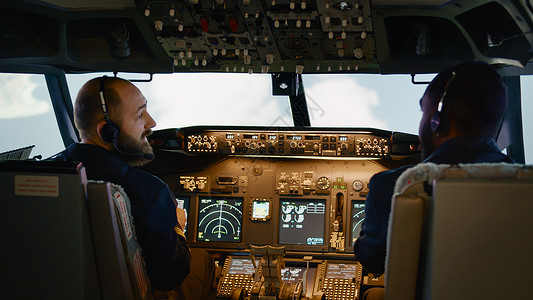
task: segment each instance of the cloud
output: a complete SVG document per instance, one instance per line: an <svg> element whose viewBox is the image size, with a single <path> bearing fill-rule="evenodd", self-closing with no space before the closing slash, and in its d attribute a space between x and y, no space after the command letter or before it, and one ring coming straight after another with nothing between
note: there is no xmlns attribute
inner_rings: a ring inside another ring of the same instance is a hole
<svg viewBox="0 0 533 300"><path fill-rule="evenodd" d="M291 124L288 97L273 97L272 95L270 75L248 74L203 74L184 74L160 75L151 83L141 88L148 100L148 111L153 114L158 124L156 129L199 125L259 125L263 126Z"/></svg>
<svg viewBox="0 0 533 300"><path fill-rule="evenodd" d="M3 83L0 86L0 119L7 119L33 116L46 113L50 110L50 103L45 100L35 98L34 91L38 86L35 82L32 81L32 75L18 74L0 74L0 81Z"/></svg>
<svg viewBox="0 0 533 300"><path fill-rule="evenodd" d="M271 79L269 75L251 74L188 74L158 75L150 84L139 86L149 101L148 109L158 123L156 129L201 125L222 125L293 126L288 96L272 96ZM387 126L386 122L374 116L372 110L379 106L380 102L377 92L362 85L352 78L337 76L326 76L327 80L310 80L305 87L307 102L312 126L359 127L368 127L383 128Z"/></svg>
<svg viewBox="0 0 533 300"><path fill-rule="evenodd" d="M369 89L359 84L355 79L345 78L338 76L327 76L328 80L319 81L305 88L310 114L311 124L318 127L322 126L355 127L369 127L382 128L386 127L386 122L375 117L372 113L372 108L379 106L380 103L378 94L375 90Z"/></svg>

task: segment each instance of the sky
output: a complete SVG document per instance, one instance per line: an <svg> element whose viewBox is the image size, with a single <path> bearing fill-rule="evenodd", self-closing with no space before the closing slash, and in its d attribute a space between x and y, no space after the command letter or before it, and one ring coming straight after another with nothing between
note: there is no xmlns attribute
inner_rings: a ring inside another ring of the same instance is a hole
<svg viewBox="0 0 533 300"><path fill-rule="evenodd" d="M152 83L136 83L148 100L148 110L158 124L155 129L174 128L197 125L220 125L292 126L288 96L272 96L270 75L256 74L191 74L155 75ZM368 127L417 134L420 115L419 100L427 85L412 85L408 75L309 75L303 77L312 126L323 127ZM41 154L44 158L62 150L64 146L60 137L43 76L38 75L0 74L0 125L3 129L0 133L0 152L36 144L32 155ZM526 162L533 163L533 105L533 76L522 77L523 117L525 124ZM99 74L68 75L69 89L73 99L83 83ZM431 80L430 75L416 80Z"/></svg>

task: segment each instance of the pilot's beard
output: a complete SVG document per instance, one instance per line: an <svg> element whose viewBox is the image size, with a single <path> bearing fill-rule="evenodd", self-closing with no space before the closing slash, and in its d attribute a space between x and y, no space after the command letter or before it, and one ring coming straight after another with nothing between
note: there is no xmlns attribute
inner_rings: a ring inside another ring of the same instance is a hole
<svg viewBox="0 0 533 300"><path fill-rule="evenodd" d="M152 133L150 129L143 134L142 139L136 139L124 133L120 133L117 142L117 148L126 153L130 153L133 155L125 154L121 154L124 160L125 160L132 166L141 166L151 161L151 160L141 155L148 154L153 154L153 150L151 146L144 138Z"/></svg>

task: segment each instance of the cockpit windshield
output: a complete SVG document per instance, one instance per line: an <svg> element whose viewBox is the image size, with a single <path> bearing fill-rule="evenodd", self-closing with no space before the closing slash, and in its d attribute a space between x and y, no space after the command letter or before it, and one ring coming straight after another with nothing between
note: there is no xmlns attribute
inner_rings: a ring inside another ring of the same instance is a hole
<svg viewBox="0 0 533 300"><path fill-rule="evenodd" d="M199 125L285 126L294 126L288 96L272 96L271 76L267 74L226 74L176 73L154 75L152 81L136 83L148 99L150 112L158 123L155 129L176 128ZM332 74L303 74L303 79L311 126L316 127L368 127L417 134L420 115L419 100L426 88L426 84L412 84L410 75ZM45 78L41 75L3 74L2 81L12 83L0 87L2 108L0 116L0 125L8 130L1 130L2 144L1 152L36 144L33 153L48 156L61 150L61 140L48 94ZM531 162L533 158L532 119L533 103L527 100L533 98L533 76L521 76L521 83L523 123L526 162ZM104 75L113 76L107 72L86 74L67 74L67 81L73 102L80 87L89 79ZM148 79L146 74L118 74L129 79ZM31 129L25 129L27 142L18 131L39 124L33 136L28 135ZM430 81L434 75L415 76L415 81Z"/></svg>
<svg viewBox="0 0 533 300"><path fill-rule="evenodd" d="M218 73L202 74L189 73L185 74L159 74L154 76L152 82L136 82L149 102L149 110L158 124L155 129L174 128L198 125L280 126L285 127L294 126L288 96L272 96L272 83L270 74L222 74ZM417 134L420 113L419 100L426 88L425 84L411 84L409 75L393 75L387 76L362 74L338 75L311 74L303 75L303 79L311 126L316 127L369 127ZM82 75L66 75L73 101L81 85L91 78L103 75L94 73ZM127 79L145 79L148 75L128 74L118 74ZM429 81L434 75L426 75L416 79L422 81ZM402 117L398 118L400 112Z"/></svg>

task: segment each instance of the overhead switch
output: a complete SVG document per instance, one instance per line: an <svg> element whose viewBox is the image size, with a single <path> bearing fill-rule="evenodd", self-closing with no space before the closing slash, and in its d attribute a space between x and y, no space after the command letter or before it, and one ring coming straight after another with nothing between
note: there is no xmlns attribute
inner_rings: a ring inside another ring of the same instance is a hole
<svg viewBox="0 0 533 300"><path fill-rule="evenodd" d="M237 18L235 17L230 17L230 29L232 32L236 32L238 31L238 27Z"/></svg>
<svg viewBox="0 0 533 300"><path fill-rule="evenodd" d="M207 18L201 18L201 27L203 32L207 32L209 29L209 22Z"/></svg>

